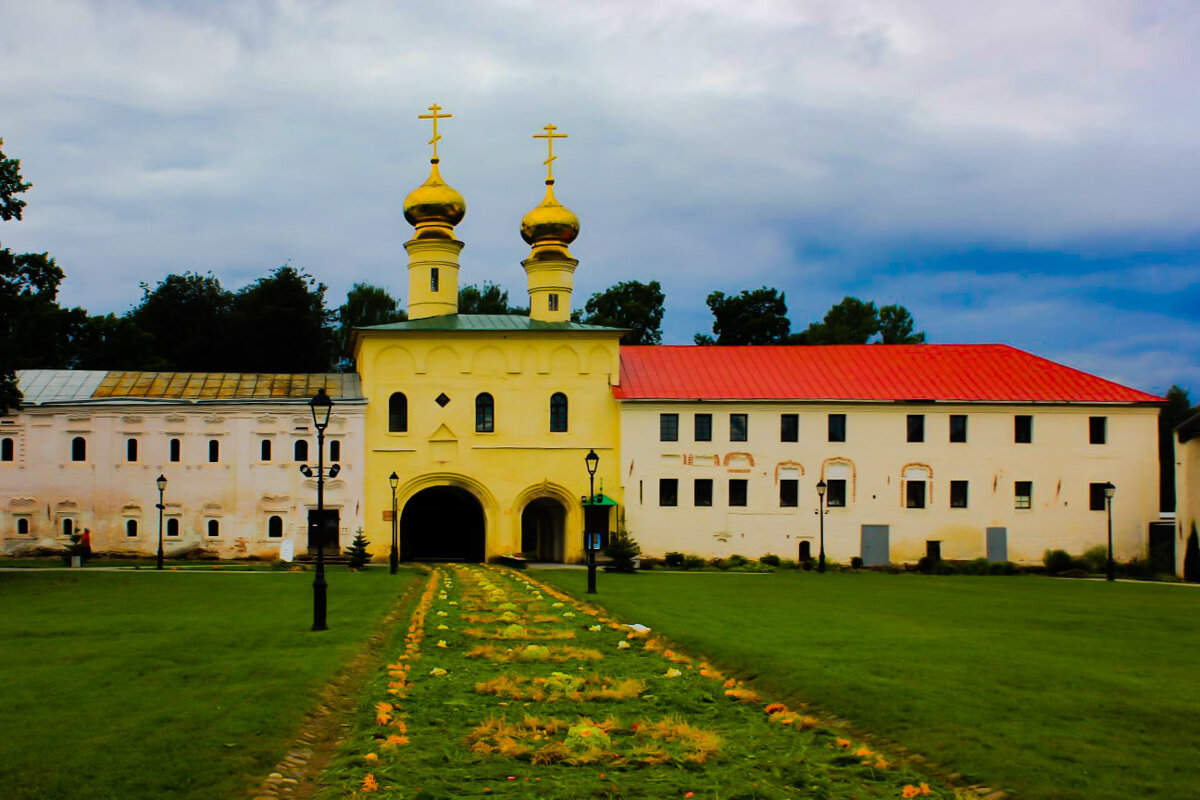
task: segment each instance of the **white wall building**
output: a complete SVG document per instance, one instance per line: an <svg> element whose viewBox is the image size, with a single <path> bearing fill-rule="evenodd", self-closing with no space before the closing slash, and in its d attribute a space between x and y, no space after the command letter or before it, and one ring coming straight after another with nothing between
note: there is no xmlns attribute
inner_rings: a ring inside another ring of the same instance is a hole
<svg viewBox="0 0 1200 800"><path fill-rule="evenodd" d="M325 507L339 512L339 547L345 548L363 523L361 508L364 400L356 374L268 375L220 373L156 373L54 370L30 370L17 373L25 399L22 411L0 419L0 549L7 554L66 544L70 532L90 528L93 551L151 554L158 550L158 475L166 477L163 537L167 556L200 547L224 557L278 557L283 542L293 542L298 555L309 551L307 513L316 507L316 477L306 478L298 469L302 464L317 465L317 439L308 402L323 387L335 403L325 438L325 466L338 465L339 475L325 482Z"/></svg>
<svg viewBox="0 0 1200 800"><path fill-rule="evenodd" d="M1186 544L1193 527L1200 529L1200 415L1196 415L1183 422L1174 432L1175 440L1176 520L1176 573L1182 576Z"/></svg>

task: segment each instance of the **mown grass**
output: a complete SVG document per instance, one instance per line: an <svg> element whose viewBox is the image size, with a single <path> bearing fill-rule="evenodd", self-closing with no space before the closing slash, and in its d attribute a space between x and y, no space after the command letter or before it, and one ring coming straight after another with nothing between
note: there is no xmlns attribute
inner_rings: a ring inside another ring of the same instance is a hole
<svg viewBox="0 0 1200 800"><path fill-rule="evenodd" d="M312 633L312 573L91 572L87 571L0 573L0 605L6 612L0 639L0 732L0 784L4 798L77 798L125 800L168 797L225 798L246 795L281 757L321 688L361 647L414 575L408 571L393 577L379 566L354 575L339 567L329 570L328 632Z"/></svg>
<svg viewBox="0 0 1200 800"><path fill-rule="evenodd" d="M1196 797L1200 780L1200 591L1181 586L1056 580L1032 577L942 577L913 575L781 573L771 575L669 574L651 572L632 575L600 574L597 600L618 615L646 624L684 646L734 668L768 693L818 704L864 728L928 756L950 772L1033 799L1098 800L1137 797ZM532 573L584 597L585 572L563 570Z"/></svg>

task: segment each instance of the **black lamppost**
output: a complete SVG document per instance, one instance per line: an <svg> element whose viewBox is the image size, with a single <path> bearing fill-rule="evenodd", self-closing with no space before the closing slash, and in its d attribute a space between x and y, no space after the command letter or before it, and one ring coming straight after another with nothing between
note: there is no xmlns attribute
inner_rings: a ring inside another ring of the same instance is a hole
<svg viewBox="0 0 1200 800"><path fill-rule="evenodd" d="M398 558L399 554L398 550L397 527L397 501L396 494L399 482L398 476L394 470L389 476L389 480L392 496L392 510L391 521L392 525L391 536L390 567L390 574L395 575L398 570Z"/></svg>
<svg viewBox="0 0 1200 800"><path fill-rule="evenodd" d="M157 557L156 569L161 571L164 567L163 526L163 516L165 507L164 502L164 492L168 481L161 473L156 480L156 484L159 494L159 501L156 506L159 513L159 531Z"/></svg>
<svg viewBox="0 0 1200 800"><path fill-rule="evenodd" d="M824 525L824 517L826 512L824 507L824 503L827 486L826 482L822 479L817 483L816 487L819 498L819 510L818 508L820 538L818 568L819 573L825 573Z"/></svg>
<svg viewBox="0 0 1200 800"><path fill-rule="evenodd" d="M1112 510L1112 500L1115 493L1115 485L1109 481L1104 484L1104 495L1106 499L1107 524L1108 553L1106 566L1107 570L1107 581L1115 581L1115 567L1113 553Z"/></svg>
<svg viewBox="0 0 1200 800"><path fill-rule="evenodd" d="M593 536L599 535L588 530L589 518L594 520L595 514L590 512L594 506L595 498L594 480L599 461L599 457L592 448L585 457L585 463L589 476L589 493L584 523L585 549L588 572L588 581L587 594L596 594L596 577L595 550Z"/></svg>
<svg viewBox="0 0 1200 800"><path fill-rule="evenodd" d="M327 527L326 522L323 499L324 480L323 445L325 431L329 423L333 402L322 387L309 403L318 439L317 502L317 553L316 572L313 585L314 595L314 612L312 630L317 631L327 630L327 584L325 579L323 546Z"/></svg>

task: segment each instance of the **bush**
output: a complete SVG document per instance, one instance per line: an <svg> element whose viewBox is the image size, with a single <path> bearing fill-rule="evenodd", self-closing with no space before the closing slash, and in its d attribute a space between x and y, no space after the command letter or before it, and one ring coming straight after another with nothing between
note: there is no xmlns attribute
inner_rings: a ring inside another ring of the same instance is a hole
<svg viewBox="0 0 1200 800"><path fill-rule="evenodd" d="M605 566L606 571L633 573L636 569L636 560L640 554L641 549L630 533L621 524L610 537L608 546L603 551L605 555L612 559L612 563Z"/></svg>
<svg viewBox="0 0 1200 800"><path fill-rule="evenodd" d="M665 566L675 568L681 568L684 564L684 554L677 552L668 552L665 556L664 560Z"/></svg>
<svg viewBox="0 0 1200 800"><path fill-rule="evenodd" d="M777 565L780 569L793 570L797 568L797 562L791 559L781 558ZM805 569L808 569L807 562L806 563Z"/></svg>
<svg viewBox="0 0 1200 800"><path fill-rule="evenodd" d="M750 560L739 554L734 554L725 559L726 566L730 568L743 566L751 562Z"/></svg>
<svg viewBox="0 0 1200 800"><path fill-rule="evenodd" d="M1117 564L1114 571L1118 576L1141 580L1152 580L1155 576L1153 569L1153 565L1147 560L1139 557L1135 557L1123 564Z"/></svg>
<svg viewBox="0 0 1200 800"><path fill-rule="evenodd" d="M954 575L960 573L960 568L949 562L939 559L932 564L932 574L939 575Z"/></svg>
<svg viewBox="0 0 1200 800"><path fill-rule="evenodd" d="M1080 560L1084 569L1092 573L1101 573L1106 571L1107 559L1107 549L1106 545L1097 545L1085 551Z"/></svg>
<svg viewBox="0 0 1200 800"><path fill-rule="evenodd" d="M941 561L939 560L927 555L920 558L917 563L916 566L917 571L926 574L932 573L935 565Z"/></svg>
<svg viewBox="0 0 1200 800"><path fill-rule="evenodd" d="M1087 578L1091 577L1091 573L1083 569L1076 568L1075 566L1060 573L1058 576L1065 578Z"/></svg>
<svg viewBox="0 0 1200 800"><path fill-rule="evenodd" d="M1200 583L1200 544L1198 540L1196 525L1194 521L1191 526L1190 533L1186 543L1183 565L1183 580L1190 583Z"/></svg>
<svg viewBox="0 0 1200 800"><path fill-rule="evenodd" d="M1015 563L1008 561L997 561L988 563L987 572L988 575L1011 575L1016 574L1017 569Z"/></svg>
<svg viewBox="0 0 1200 800"><path fill-rule="evenodd" d="M686 554L684 557L682 567L684 569L702 569L706 564L706 560L699 556L690 554Z"/></svg>
<svg viewBox="0 0 1200 800"><path fill-rule="evenodd" d="M779 556L772 554L767 554L760 557L758 561L762 564L775 567L779 567L781 563L781 560Z"/></svg>
<svg viewBox="0 0 1200 800"><path fill-rule="evenodd" d="M863 562L862 558L858 556L853 556L850 561L850 568L857 570L863 568Z"/></svg>
<svg viewBox="0 0 1200 800"><path fill-rule="evenodd" d="M727 570L730 566L727 561L718 557L715 557L707 560L706 565L720 570Z"/></svg>
<svg viewBox="0 0 1200 800"><path fill-rule="evenodd" d="M1066 551L1059 549L1054 550L1047 550L1044 554L1043 561L1047 574L1054 576L1059 575L1071 569L1073 565L1071 557Z"/></svg>
<svg viewBox="0 0 1200 800"><path fill-rule="evenodd" d="M644 556L639 559L638 568L640 570L651 570L664 564L664 560L656 557L646 557Z"/></svg>

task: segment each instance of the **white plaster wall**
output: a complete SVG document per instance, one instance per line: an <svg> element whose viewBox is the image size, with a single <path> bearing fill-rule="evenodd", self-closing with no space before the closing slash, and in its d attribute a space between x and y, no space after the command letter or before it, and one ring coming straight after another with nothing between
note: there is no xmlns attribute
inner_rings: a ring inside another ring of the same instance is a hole
<svg viewBox="0 0 1200 800"><path fill-rule="evenodd" d="M1048 547L1079 553L1106 540L1106 513L1089 510L1089 483L1112 481L1118 488L1113 502L1115 551L1122 560L1146 553L1147 524L1158 517L1156 407L1120 406L937 404L828 404L708 402L679 403L628 401L621 403L622 466L627 525L648 556L678 551L710 556L775 554L796 559L802 539L810 540L814 558L818 552L817 484L832 458L854 465L845 508L831 508L825 518L826 557L842 562L861 554L861 528L864 524L889 525L891 562L914 561L924 555L926 540L940 540L943 559L967 559L985 556L987 526L1007 528L1009 560L1038 563ZM931 472L925 509L905 508L902 471L910 465L922 465ZM799 506L780 508L777 467L798 461ZM748 507L730 508L727 501L727 480L732 477L749 478ZM680 442L659 442L659 413L680 414ZM692 487L694 478L714 479L713 507L695 508ZM658 506L659 478L679 479L679 507ZM799 443L780 443L780 414L797 413L800 419ZM713 414L713 442L693 442L693 414ZM847 414L847 442L827 442L827 414ZM729 441L729 414L749 414L749 442ZM1014 414L1033 415L1033 443L1014 443ZM1089 445L1088 416L1107 416L1107 444ZM950 480L969 481L968 508L949 508ZM907 443L906 415L925 414L925 442ZM968 415L967 443L949 443L949 415ZM1033 481L1032 509L1015 509L1014 481ZM752 455L754 466L747 472L738 472L738 452Z"/></svg>
<svg viewBox="0 0 1200 800"><path fill-rule="evenodd" d="M199 545L219 552L222 557L278 556L282 540L294 540L297 554L307 550L307 511L316 507L316 480L301 476L292 445L299 437L309 440L309 464L317 466L316 436L307 403L246 402L213 404L84 404L30 407L0 422L0 436L15 439L15 460L0 463L0 549L10 554L38 546L60 547L69 541L62 535L62 518L70 516L80 528L91 528L93 550L154 554L158 546L157 476L166 476L165 518L179 518L179 537L163 537L167 554ZM364 403L336 404L326 436L326 463L331 441L341 441L341 474L325 483L325 507L340 509L340 545L345 548L362 522L361 503ZM78 435L87 438L87 461L71 461L71 440ZM284 520L283 538L268 537L268 518L279 514ZM169 439L181 440L180 462L169 461ZM219 462L208 462L208 441L220 442ZM261 461L261 440L272 440L272 461ZM138 439L137 461L127 461L127 440ZM28 519L29 534L17 534L20 517ZM217 520L219 536L208 536L208 520ZM137 536L128 536L126 522L137 521Z"/></svg>

